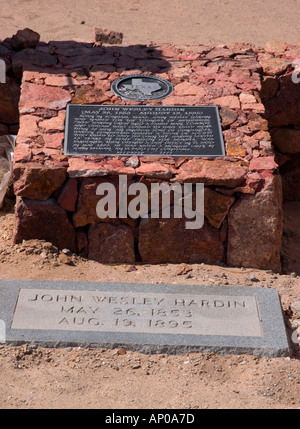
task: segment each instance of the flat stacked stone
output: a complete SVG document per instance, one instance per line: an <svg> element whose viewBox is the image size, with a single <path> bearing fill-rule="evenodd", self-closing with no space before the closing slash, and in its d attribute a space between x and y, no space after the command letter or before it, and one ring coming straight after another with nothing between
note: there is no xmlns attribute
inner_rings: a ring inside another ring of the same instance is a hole
<svg viewBox="0 0 300 429"><path fill-rule="evenodd" d="M52 41L48 43L38 42L36 47L13 51L7 39L0 45L0 49L8 48L7 60L15 77L22 73L21 93L19 102L20 126L16 142L14 161L14 187L17 198L14 243L31 238L50 239L59 247L69 247L101 262L196 262L225 263L235 266L245 266L281 271L280 254L282 223L282 187L278 167L291 159L299 144L291 144L294 138L298 142L300 103L299 92L291 85L292 61L300 55L300 46L284 45L278 53L276 44L262 49L246 43L237 43L212 47L202 45L177 47L171 45L99 46L89 43ZM123 105L141 104L134 101L123 101L110 90L112 81L122 76L137 73L152 74L169 80L174 85L174 92L165 99L145 103L151 105L214 105L219 107L226 152L226 156L213 159L178 157L137 156L127 157L94 155L67 157L63 152L65 111L68 103L82 104ZM130 182L141 181L148 184L153 181L205 183L205 223L201 230L185 231L183 219L114 219L102 221L96 216L96 187L100 180L116 182L120 174L127 174ZM276 151L271 141L270 128L275 139ZM286 94L285 87L293 96L291 103ZM278 109L278 99L284 103L282 111ZM52 218L46 228L42 225ZM291 123L298 127L291 130ZM65 235L59 232L65 229Z"/></svg>

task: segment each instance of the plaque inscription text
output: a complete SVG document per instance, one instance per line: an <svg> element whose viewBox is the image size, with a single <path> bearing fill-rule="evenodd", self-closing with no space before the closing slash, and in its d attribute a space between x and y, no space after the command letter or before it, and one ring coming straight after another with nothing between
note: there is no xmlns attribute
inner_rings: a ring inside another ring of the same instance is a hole
<svg viewBox="0 0 300 429"><path fill-rule="evenodd" d="M75 105L67 105L65 145L65 154L72 155L87 155L91 154L114 155L153 155L176 156L225 156L224 144L220 124L218 109L214 106L115 106Z"/></svg>

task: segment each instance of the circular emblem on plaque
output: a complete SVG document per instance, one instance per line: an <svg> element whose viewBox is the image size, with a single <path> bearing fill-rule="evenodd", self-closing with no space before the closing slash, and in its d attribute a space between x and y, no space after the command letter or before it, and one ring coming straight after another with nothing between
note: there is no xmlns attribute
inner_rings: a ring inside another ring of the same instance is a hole
<svg viewBox="0 0 300 429"><path fill-rule="evenodd" d="M121 97L124 100L146 101L147 100L158 100L163 99L170 95L173 91L173 87L171 83L164 79L155 76L149 75L138 74L136 75L130 75L122 77L114 81L111 86L111 90L117 95Z"/></svg>

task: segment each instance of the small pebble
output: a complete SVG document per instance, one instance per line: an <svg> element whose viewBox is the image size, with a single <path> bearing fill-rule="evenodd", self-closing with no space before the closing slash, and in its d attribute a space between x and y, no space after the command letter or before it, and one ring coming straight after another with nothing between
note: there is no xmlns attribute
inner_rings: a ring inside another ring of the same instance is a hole
<svg viewBox="0 0 300 429"><path fill-rule="evenodd" d="M71 256L72 254L72 253L69 249L65 248L63 250L62 248L62 253L67 254L65 255Z"/></svg>
<svg viewBox="0 0 300 429"><path fill-rule="evenodd" d="M68 257L65 253L61 253L59 256L59 260L60 262L65 264L68 265L74 265L72 261L69 256Z"/></svg>
<svg viewBox="0 0 300 429"><path fill-rule="evenodd" d="M252 282L259 282L260 281L254 274L250 274L250 276L249 277Z"/></svg>
<svg viewBox="0 0 300 429"><path fill-rule="evenodd" d="M291 309L293 313L294 317L298 318L296 319L300 318L300 301L296 301L291 304Z"/></svg>
<svg viewBox="0 0 300 429"><path fill-rule="evenodd" d="M137 369L141 368L141 365L139 364L134 364L133 366L132 364L132 369Z"/></svg>

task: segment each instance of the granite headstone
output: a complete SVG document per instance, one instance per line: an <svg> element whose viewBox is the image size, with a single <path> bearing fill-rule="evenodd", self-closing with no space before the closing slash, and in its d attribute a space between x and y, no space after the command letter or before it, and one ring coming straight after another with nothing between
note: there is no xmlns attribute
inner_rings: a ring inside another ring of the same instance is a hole
<svg viewBox="0 0 300 429"><path fill-rule="evenodd" d="M6 344L18 344L26 342L50 346L80 345L85 346L123 347L149 353L185 353L189 351L212 352L224 354L251 353L256 355L277 356L287 356L289 351L279 296L276 290L268 288L184 285L168 285L55 281L21 280L0 280L0 318L6 326L5 338Z"/></svg>

